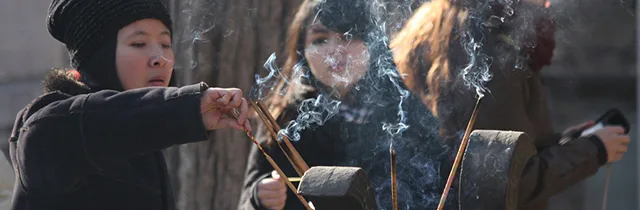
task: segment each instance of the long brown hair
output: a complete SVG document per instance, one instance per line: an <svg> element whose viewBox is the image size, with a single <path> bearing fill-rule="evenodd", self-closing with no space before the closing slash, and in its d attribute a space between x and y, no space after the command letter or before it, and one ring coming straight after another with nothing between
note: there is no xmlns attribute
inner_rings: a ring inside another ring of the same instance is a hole
<svg viewBox="0 0 640 210"><path fill-rule="evenodd" d="M291 78L300 78L301 75L292 75L295 73L300 74L304 73L300 71L296 72L294 68L303 61L304 43L306 36L306 27L311 17L315 12L315 8L319 1L310 0L306 0L299 6L298 11L295 15L293 20L288 29L287 33L287 37L285 45L285 53L286 59L278 78L274 89L267 93L266 102L272 115L276 118L281 114L286 106L292 102L294 96L295 90L300 88L311 89L311 86L303 85L298 81L287 81Z"/></svg>
<svg viewBox="0 0 640 210"><path fill-rule="evenodd" d="M336 0L304 0L300 6L292 22L289 27L285 47L285 62L277 79L275 87L266 96L267 103L270 111L276 119L282 113L286 106L290 105L301 92L312 93L317 89L322 89L322 84L318 84L313 81L313 75L309 72L309 67L304 58L306 33L309 25L313 22L317 22L321 23L330 30L340 33L350 33L352 38L365 40L366 35L371 29L371 20L367 9L368 7L365 0L352 1Z"/></svg>
<svg viewBox="0 0 640 210"><path fill-rule="evenodd" d="M454 33L454 29L463 27L468 13L466 9L456 6L449 0L435 0L424 4L417 9L413 15L407 22L405 26L394 38L390 44L394 54L394 59L398 69L399 73L404 75L404 81L407 88L413 92L421 95L424 102L436 117L438 114L438 99L443 88L449 86L456 72L452 72L452 67L451 58L453 53L451 53L452 46L450 46L458 35Z"/></svg>
<svg viewBox="0 0 640 210"><path fill-rule="evenodd" d="M555 24L552 17L548 15L547 4L543 8L524 4L506 5L493 1L455 0L433 0L422 5L418 8L402 29L391 42L390 46L394 53L394 60L400 73L404 75L404 81L409 90L420 95L425 103L435 116L439 116L443 110L438 107L445 100L441 97L463 85L458 76L461 68L468 61L461 42L469 38L482 40L484 47L480 50L493 56L504 57L525 52L528 56L527 61L533 71L537 71L544 66L549 65L552 57L555 46L554 36L555 30ZM521 13L521 18L514 18L513 13L506 12L507 7L517 10ZM490 23L492 17L502 17L502 23ZM534 19L533 24L527 22L528 19ZM496 62L504 62L496 58Z"/></svg>

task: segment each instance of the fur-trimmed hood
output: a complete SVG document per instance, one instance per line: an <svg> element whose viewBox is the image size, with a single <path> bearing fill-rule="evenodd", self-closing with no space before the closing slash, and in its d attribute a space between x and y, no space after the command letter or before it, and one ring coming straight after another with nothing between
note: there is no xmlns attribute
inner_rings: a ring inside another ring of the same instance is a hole
<svg viewBox="0 0 640 210"><path fill-rule="evenodd" d="M54 69L47 73L43 82L43 89L45 93L59 91L66 94L72 95L76 95L90 93L91 89L85 84L74 77L70 70Z"/></svg>

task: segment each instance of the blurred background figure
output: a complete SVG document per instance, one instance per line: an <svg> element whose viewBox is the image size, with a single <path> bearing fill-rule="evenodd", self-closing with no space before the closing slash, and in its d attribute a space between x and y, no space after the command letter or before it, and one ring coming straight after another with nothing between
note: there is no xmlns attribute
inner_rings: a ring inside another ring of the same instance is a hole
<svg viewBox="0 0 640 210"><path fill-rule="evenodd" d="M519 209L546 209L549 198L593 175L605 164L619 161L626 151L629 140L622 127L605 128L590 136L578 136L581 131L596 124L592 122L574 126L561 133L554 131L547 100L547 96L540 78L541 69L550 64L555 46L555 22L548 10L550 3L543 1L524 1L514 4L492 2L455 0L435 0L422 5L407 22L391 43L395 60L407 86L422 97L423 103L435 113L440 121L440 134L450 146L458 147L477 98L484 94L473 129L523 131L533 138L539 153L529 160L522 176L518 195ZM488 90L483 93L484 84Z"/></svg>

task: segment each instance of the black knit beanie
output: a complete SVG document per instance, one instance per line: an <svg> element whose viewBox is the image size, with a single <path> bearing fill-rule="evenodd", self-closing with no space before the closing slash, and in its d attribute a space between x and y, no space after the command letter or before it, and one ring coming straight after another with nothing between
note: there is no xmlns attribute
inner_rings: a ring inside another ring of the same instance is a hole
<svg viewBox="0 0 640 210"><path fill-rule="evenodd" d="M72 67L76 68L94 83L89 87L98 85L110 89L122 90L115 68L115 51L117 40L117 35L120 29L136 21L144 19L156 19L162 22L171 31L172 22L167 9L161 0L53 0L49 8L47 19L49 32L56 39L66 45L71 59Z"/></svg>

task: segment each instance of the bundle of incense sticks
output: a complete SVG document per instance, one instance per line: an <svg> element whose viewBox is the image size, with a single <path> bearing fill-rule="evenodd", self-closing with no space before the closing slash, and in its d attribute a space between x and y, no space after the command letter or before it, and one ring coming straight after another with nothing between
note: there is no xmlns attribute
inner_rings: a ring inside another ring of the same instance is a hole
<svg viewBox="0 0 640 210"><path fill-rule="evenodd" d="M277 164L264 150L259 143L255 138L251 132L245 128L245 132L247 135L263 154L270 164L283 179L288 187L296 196L307 210L312 210L312 208L310 207L308 202L302 196L298 194L296 188ZM235 118L237 119L239 115L238 111L235 108L232 112Z"/></svg>
<svg viewBox="0 0 640 210"><path fill-rule="evenodd" d="M397 210L398 208L397 188L396 171L396 153L394 148L393 147L393 143L391 143L390 146L390 159L391 177L391 181L392 189L391 187L392 196L392 200L393 210Z"/></svg>
<svg viewBox="0 0 640 210"><path fill-rule="evenodd" d="M270 113L267 108L261 101L257 100L248 100L262 121L269 131L272 137L277 143L281 150L282 150L286 157L298 174L299 176L303 176L304 172L305 172L310 168L293 146L287 136L283 135L279 139L278 133L281 128L273 117Z"/></svg>
<svg viewBox="0 0 640 210"><path fill-rule="evenodd" d="M442 195L437 209L442 210L444 206L447 197L453 181L455 177L456 172L462 159L463 154L466 149L472 129L477 117L477 112L480 102L483 97L481 95L477 100L475 105L470 119L467 126L460 146L458 151L448 178Z"/></svg>

